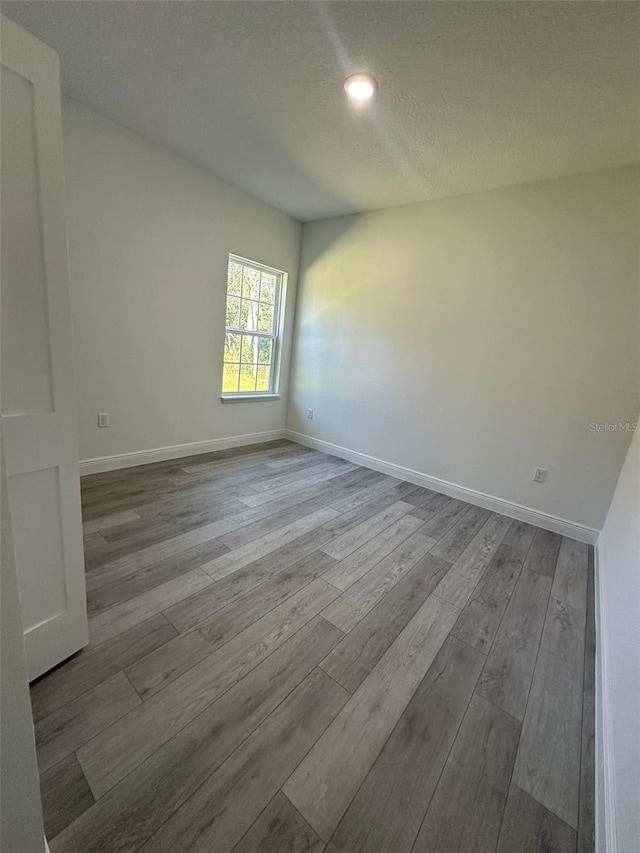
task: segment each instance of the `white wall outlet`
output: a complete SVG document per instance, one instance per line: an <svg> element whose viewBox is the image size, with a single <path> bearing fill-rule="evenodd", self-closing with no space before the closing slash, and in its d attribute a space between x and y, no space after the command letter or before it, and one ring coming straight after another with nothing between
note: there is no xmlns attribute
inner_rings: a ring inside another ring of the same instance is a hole
<svg viewBox="0 0 640 853"><path fill-rule="evenodd" d="M108 423L108 413L98 413L97 422L98 428L107 428L109 424Z"/></svg>
<svg viewBox="0 0 640 853"><path fill-rule="evenodd" d="M313 408L308 408L307 413L307 418L309 419L313 419L313 415L314 411Z"/></svg>
<svg viewBox="0 0 640 853"><path fill-rule="evenodd" d="M542 483L545 481L547 473L547 469L541 468L536 468L533 477L533 481L538 483Z"/></svg>

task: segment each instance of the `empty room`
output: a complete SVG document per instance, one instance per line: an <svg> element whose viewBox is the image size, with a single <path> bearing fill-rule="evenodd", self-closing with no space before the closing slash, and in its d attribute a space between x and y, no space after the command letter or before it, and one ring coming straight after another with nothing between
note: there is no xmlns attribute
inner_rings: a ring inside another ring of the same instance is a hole
<svg viewBox="0 0 640 853"><path fill-rule="evenodd" d="M640 103L640 3L422 0L8 0L1 5L1 246L0 335L1 608L0 845L7 853L640 853Z"/></svg>

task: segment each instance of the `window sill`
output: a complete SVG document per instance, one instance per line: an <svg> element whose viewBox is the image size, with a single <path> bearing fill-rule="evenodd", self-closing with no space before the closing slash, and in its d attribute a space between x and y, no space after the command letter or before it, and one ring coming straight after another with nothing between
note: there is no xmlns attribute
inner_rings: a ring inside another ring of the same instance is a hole
<svg viewBox="0 0 640 853"><path fill-rule="evenodd" d="M246 394L248 395L221 396L221 400L223 404L232 403L239 403L263 401L269 401L278 400L281 398L279 394Z"/></svg>

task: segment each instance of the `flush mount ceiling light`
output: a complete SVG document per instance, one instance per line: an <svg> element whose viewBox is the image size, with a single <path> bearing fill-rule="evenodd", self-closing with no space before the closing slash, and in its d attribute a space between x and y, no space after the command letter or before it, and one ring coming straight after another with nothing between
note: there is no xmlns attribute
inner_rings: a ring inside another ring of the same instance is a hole
<svg viewBox="0 0 640 853"><path fill-rule="evenodd" d="M364 73L358 73L352 75L347 78L344 84L345 91L353 100L361 102L369 100L374 94L377 89L377 83L373 77Z"/></svg>

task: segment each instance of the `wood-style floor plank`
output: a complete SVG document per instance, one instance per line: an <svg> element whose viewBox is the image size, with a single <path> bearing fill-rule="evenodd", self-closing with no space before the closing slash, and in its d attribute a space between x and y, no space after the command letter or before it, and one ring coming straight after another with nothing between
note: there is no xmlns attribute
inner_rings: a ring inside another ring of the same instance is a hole
<svg viewBox="0 0 640 853"><path fill-rule="evenodd" d="M110 498L104 497L97 503L92 506L90 503L83 503L83 520L86 521L94 520L109 515L125 511L129 509L134 509L137 513L144 504L155 503L158 499L158 495L152 492L140 490L133 490L128 492L125 496L117 496Z"/></svg>
<svg viewBox="0 0 640 853"><path fill-rule="evenodd" d="M408 500L415 509L426 508L432 511L438 511L450 500L447 496L424 487L417 487Z"/></svg>
<svg viewBox="0 0 640 853"><path fill-rule="evenodd" d="M554 577L557 558L561 543L562 537L555 533L537 528L527 558L527 568L531 571L537 572L551 578Z"/></svg>
<svg viewBox="0 0 640 853"><path fill-rule="evenodd" d="M166 475L173 479L156 488L156 500L152 503L146 503L136 511L144 518L163 515L169 510L178 508L178 515L185 509L192 509L195 504L194 499L199 495L209 497L213 506L220 506L223 494L228 501L237 500L240 496L253 493L251 487L243 485L240 475L249 470L261 470L265 472L275 472L270 463L277 459L290 458L301 460L302 456L282 455L274 456L270 454L259 460L248 457L229 460L218 460L209 476L187 478L185 482L180 483L172 482L176 475L186 473L183 468L174 468L166 471ZM235 471L235 482L226 475L234 476Z"/></svg>
<svg viewBox="0 0 640 853"><path fill-rule="evenodd" d="M208 454L203 454L173 461L179 468L187 473L196 473L200 471L215 471L227 468L240 469L245 466L254 464L258 460L281 464L283 460L287 460L291 463L295 463L303 459L317 459L319 454L297 445L281 441L276 444L271 442L257 445L249 445L244 448L236 447L229 453L229 449Z"/></svg>
<svg viewBox="0 0 640 853"><path fill-rule="evenodd" d="M99 797L244 676L317 614L339 593L319 578L293 595L282 604L247 628L211 655L201 661L78 751L78 758L94 795Z"/></svg>
<svg viewBox="0 0 640 853"><path fill-rule="evenodd" d="M421 521L411 516L405 516L381 532L348 556L340 561L330 570L325 574L325 579L340 590L346 590L366 574L385 557L405 542L410 536L421 528Z"/></svg>
<svg viewBox="0 0 640 853"><path fill-rule="evenodd" d="M343 461L336 458L328 460L317 460L314 462L303 463L303 467L294 471L288 470L284 473L276 472L271 472L270 476L261 478L256 478L252 483L252 488L259 492L268 492L280 487L280 486L303 482L309 476L314 476L331 471L335 471L337 467L345 466Z"/></svg>
<svg viewBox="0 0 640 853"><path fill-rule="evenodd" d="M327 847L326 853L409 853L413 844L474 689L484 658L478 651L455 639L449 638L442 647L349 807Z"/></svg>
<svg viewBox="0 0 640 853"><path fill-rule="evenodd" d="M53 838L60 833L95 802L78 761L74 754L70 754L41 775L40 783L45 834L47 838Z"/></svg>
<svg viewBox="0 0 640 853"><path fill-rule="evenodd" d="M479 682L477 693L519 720L523 721L551 587L551 578L530 570L525 566L521 573L502 620Z"/></svg>
<svg viewBox="0 0 640 853"><path fill-rule="evenodd" d="M344 461L312 460L307 461L305 456L295 456L295 462L288 467L279 469L273 466L274 457L267 456L259 458L255 455L239 463L237 459L233 460L221 460L199 471L182 469L170 475L170 479L178 489L200 484L230 487L247 485L251 488L246 494L254 494L264 486L267 491L270 483L274 483L274 488L287 482L278 483L279 478L286 477L292 482L329 470L330 465L344 465ZM300 473L298 477L292 476L296 471Z"/></svg>
<svg viewBox="0 0 640 853"><path fill-rule="evenodd" d="M291 451L277 455L272 454L267 463L270 467L280 470L284 470L292 466L296 466L303 465L327 458L325 454L320 451L312 450L298 445L295 452Z"/></svg>
<svg viewBox="0 0 640 853"><path fill-rule="evenodd" d="M583 698L581 758L577 853L595 853L595 670L596 640L594 586L594 549L590 546L588 557L588 575Z"/></svg>
<svg viewBox="0 0 640 853"><path fill-rule="evenodd" d="M286 570L305 557L312 553L333 536L321 527L303 535L199 592L168 608L164 612L165 617L181 632L186 631L249 591L256 588L280 572Z"/></svg>
<svg viewBox="0 0 640 853"><path fill-rule="evenodd" d="M321 668L352 694L359 686L436 586L439 580L450 566L442 561L433 562L426 570L421 560L369 613L344 639L321 664Z"/></svg>
<svg viewBox="0 0 640 853"><path fill-rule="evenodd" d="M523 558L527 556L537 529L536 527L525 522L514 520L502 543L508 546L519 553Z"/></svg>
<svg viewBox="0 0 640 853"><path fill-rule="evenodd" d="M558 583L558 591L573 599L578 598L570 578L577 579L576 559L584 574L585 599L582 608L577 608L551 595L525 716L521 740L514 770L513 782L574 829L578 827L578 817L582 718L587 569L586 548L575 548L564 539L562 549L568 557L564 563L559 560L556 579L561 572L566 577Z"/></svg>
<svg viewBox="0 0 640 853"><path fill-rule="evenodd" d="M440 515L444 509L452 503L453 499L443 494L433 493L430 497L414 507L411 513L414 517L422 520L426 523L430 522Z"/></svg>
<svg viewBox="0 0 640 853"><path fill-rule="evenodd" d="M242 596L189 631L180 635L140 660L126 670L127 675L141 697L145 699L157 692L280 604L320 575L335 561L329 556L317 551L297 563L290 569L277 574L256 589Z"/></svg>
<svg viewBox="0 0 640 853"><path fill-rule="evenodd" d="M115 555L123 551L137 549L140 543L150 545L199 528L205 525L229 518L233 513L242 511L244 505L236 500L223 500L219 498L205 501L199 500L191 502L183 500L179 508L174 506L169 510L125 523L100 531L105 540L109 543L109 555Z"/></svg>
<svg viewBox="0 0 640 853"><path fill-rule="evenodd" d="M523 563L522 557L512 548L504 544L497 549L481 580L462 612L453 630L453 635L476 648L485 654L489 652L505 610L521 571Z"/></svg>
<svg viewBox="0 0 640 853"><path fill-rule="evenodd" d="M438 586L437 593L440 597L461 609L465 606L472 594L484 571L500 544L511 524L511 519L503 516L493 514L453 564Z"/></svg>
<svg viewBox="0 0 640 853"><path fill-rule="evenodd" d="M159 495L156 501L137 508L136 511L143 520L152 522L157 525L162 524L173 530L173 520L196 516L204 507L222 514L222 517L237 517L247 509L237 498L243 494L250 494L250 488L238 489L221 488L206 482L200 489L183 490L177 494ZM135 530L133 525L130 529ZM218 520L214 517L212 521Z"/></svg>
<svg viewBox="0 0 640 853"><path fill-rule="evenodd" d="M394 481L384 475L361 468L356 468L326 482L307 487L295 493L262 504L256 507L247 508L241 513L234 515L234 519L240 528L292 508L300 506L308 501L320 501L314 509L332 505L338 514L345 512L359 504L361 500L386 491Z"/></svg>
<svg viewBox="0 0 640 853"><path fill-rule="evenodd" d="M575 831L514 784L512 784L508 798L498 845L496 853L549 853L574 853L576 846Z"/></svg>
<svg viewBox="0 0 640 853"><path fill-rule="evenodd" d="M289 853L407 853L494 850L511 769L515 766L499 841L499 852L593 853L593 615L592 552L583 545L436 492L282 440L87 476L81 483L92 644L31 685L49 840L53 853L135 853L165 849ZM340 705L323 719L323 704L334 695ZM518 727L523 728L514 761Z"/></svg>
<svg viewBox="0 0 640 853"><path fill-rule="evenodd" d="M264 473L265 479L276 478L290 470L301 470L303 477L307 471L319 465L326 465L332 462L336 464L344 464L343 460L329 458L320 454L316 456L312 453L293 453L289 451L276 453L265 451L248 454L244 457L223 458L206 463L182 465L177 471L170 472L175 479L179 476L191 478L195 481L201 479L217 482L228 477L243 476L246 471L254 472L255 478L260 478Z"/></svg>
<svg viewBox="0 0 640 853"><path fill-rule="evenodd" d="M323 840L329 839L348 807L353 797L401 715L420 681L427 671L455 621L458 610L432 595L421 607L287 782L283 790L292 803Z"/></svg>
<svg viewBox="0 0 640 853"><path fill-rule="evenodd" d="M211 577L198 568L177 577L132 598L89 617L89 634L91 643L96 645L110 639L126 630L159 613L176 603L211 585L213 581Z"/></svg>
<svg viewBox="0 0 640 853"><path fill-rule="evenodd" d="M31 698L33 715L36 722L114 675L124 668L175 637L178 633L162 614L158 614L99 646L89 646L42 678L31 684Z"/></svg>
<svg viewBox="0 0 640 853"><path fill-rule="evenodd" d="M368 471L366 479L361 481L360 486L347 495L340 498L331 504L333 508L340 515L349 513L366 502L383 495L392 494L396 496L396 500L401 498L408 493L401 489L402 482L378 472ZM351 476L362 474L357 469Z"/></svg>
<svg viewBox="0 0 640 853"><path fill-rule="evenodd" d="M491 514L488 510L480 507L470 506L447 532L434 544L433 554L451 563L455 561L488 520Z"/></svg>
<svg viewBox="0 0 640 853"><path fill-rule="evenodd" d="M87 597L88 611L90 615L100 612L150 590L191 570L199 568L203 562L213 559L230 550L215 539L188 549L177 555L172 556L123 579L88 590Z"/></svg>
<svg viewBox="0 0 640 853"><path fill-rule="evenodd" d="M92 590L109 583L128 577L161 561L181 553L187 549L215 539L224 533L237 527L237 523L230 518L226 518L176 536L144 548L131 552L131 547L122 555L108 562L87 572L87 589Z"/></svg>
<svg viewBox="0 0 640 853"><path fill-rule="evenodd" d="M330 541L323 549L326 553L338 560L342 560L374 537L379 533L398 521L410 511L411 505L402 501L398 501Z"/></svg>
<svg viewBox="0 0 640 853"><path fill-rule="evenodd" d="M131 488L142 485L147 485L153 482L163 482L167 472L175 471L179 466L179 460L166 460L162 462L150 463L143 465L105 471L81 478L80 483L82 501L84 505L93 496L107 496L111 494L112 489L126 483Z"/></svg>
<svg viewBox="0 0 640 853"><path fill-rule="evenodd" d="M412 494L417 487L405 482L401 482L390 486L387 482L385 490L368 498L362 497L353 509L345 511L341 501L337 508L340 514L334 519L323 526L338 536L348 531L399 501L404 501L407 496ZM335 505L333 499L330 504Z"/></svg>
<svg viewBox="0 0 640 853"><path fill-rule="evenodd" d="M126 510L121 513L117 513L94 520L89 520L83 523L83 535L85 536L111 528L131 521L136 522L140 520L140 515L133 510Z"/></svg>
<svg viewBox="0 0 640 853"><path fill-rule="evenodd" d="M357 582L348 588L322 615L346 633L352 629L416 563L424 557L433 545L433 541L418 531L410 537L374 566ZM432 571L434 566L441 566L443 562L429 556L423 563L425 570Z"/></svg>
<svg viewBox="0 0 640 853"><path fill-rule="evenodd" d="M83 544L85 560L85 572L87 569L87 564L95 555L103 553L108 550L109 547L107 542L99 532L95 532L83 537Z"/></svg>
<svg viewBox="0 0 640 853"><path fill-rule="evenodd" d="M129 681L123 673L117 673L106 681L38 721L35 726L38 763L41 772L53 766L133 709L141 704L141 699Z"/></svg>
<svg viewBox="0 0 640 853"><path fill-rule="evenodd" d="M499 834L520 734L520 725L515 719L475 694L472 699L448 759L411 853L458 853L472 850L476 853L494 853Z"/></svg>
<svg viewBox="0 0 640 853"><path fill-rule="evenodd" d="M319 662L343 635L334 626L317 616L216 702L209 707L123 779L53 841L51 848L52 853L119 853L137 849L175 812L270 713L309 675Z"/></svg>
<svg viewBox="0 0 640 853"><path fill-rule="evenodd" d="M561 603L586 613L589 571L588 564L588 545L563 537L558 555L551 596Z"/></svg>
<svg viewBox="0 0 640 853"><path fill-rule="evenodd" d="M266 493L259 493L245 497L241 499L243 503L250 507L256 507L266 502L283 497L300 493L307 488L333 479L349 472L356 470L356 466L349 463L339 466L334 466L329 470L322 473L306 477L300 481L285 485Z"/></svg>
<svg viewBox="0 0 640 853"><path fill-rule="evenodd" d="M437 510L435 515L427 519L423 531L427 535L434 539L439 540L464 516L469 509L469 505L461 501L452 498L443 502L440 509ZM418 517L422 517L420 514L412 513Z"/></svg>
<svg viewBox="0 0 640 853"><path fill-rule="evenodd" d="M242 513L233 516L237 523L247 520L238 529L219 537L218 541L230 548L234 549L260 538L266 534L322 509L328 508L334 500L338 499L340 495L349 494L349 482L334 489L330 495L323 494L277 511L267 513L275 504L265 504L255 520L251 520L254 516L254 510L245 509ZM322 527L329 530L327 523Z"/></svg>
<svg viewBox="0 0 640 853"><path fill-rule="evenodd" d="M173 492L182 488L203 483L209 484L213 483L226 488L230 487L248 485L251 490L249 494L255 494L255 483L275 478L280 475L266 464L266 460L263 458L258 460L251 459L244 465L239 465L235 462L220 463L216 468L200 472L188 473L181 469L168 475L170 481L175 488L165 487L168 492ZM310 475L310 473L315 466L309 466L309 470L305 467L305 477Z"/></svg>
<svg viewBox="0 0 640 853"><path fill-rule="evenodd" d="M277 529L205 563L201 567L212 579L218 580L243 568L247 565L316 528L321 526L336 515L333 509L328 508L320 510L310 515Z"/></svg>
<svg viewBox="0 0 640 853"><path fill-rule="evenodd" d="M280 792L273 799L239 842L233 849L233 853L322 853L324 844L284 795Z"/></svg>
<svg viewBox="0 0 640 853"><path fill-rule="evenodd" d="M276 793L292 771L345 704L349 694L320 670L315 670L225 762L156 833L142 849L148 853L172 853L181 847L191 853L229 853Z"/></svg>
<svg viewBox="0 0 640 853"><path fill-rule="evenodd" d="M213 493L208 485L208 489L202 497L210 498L197 504L183 503L176 513L142 518L142 506L136 506L136 511L140 517L139 522L130 521L117 527L111 527L99 532L109 544L104 554L98 554L87 561L87 570L98 568L103 564L134 551L149 547L204 526L229 520L222 500L212 500ZM230 510L238 505L237 498L252 493L248 485L244 490L226 487L226 503ZM147 494L148 505L153 506L160 499L164 499L168 490L164 489L162 495L155 492ZM129 503L133 495L121 498Z"/></svg>

